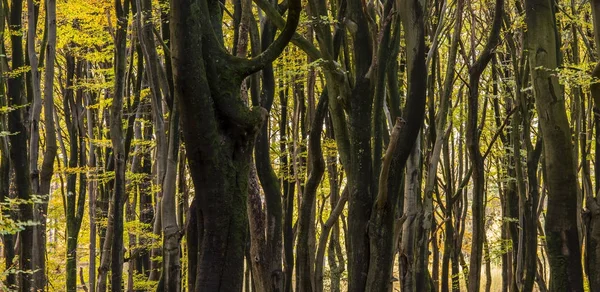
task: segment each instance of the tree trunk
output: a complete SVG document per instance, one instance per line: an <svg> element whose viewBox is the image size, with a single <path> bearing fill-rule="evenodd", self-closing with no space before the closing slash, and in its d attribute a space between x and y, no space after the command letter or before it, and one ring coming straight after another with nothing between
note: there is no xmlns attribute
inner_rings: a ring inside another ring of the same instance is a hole
<svg viewBox="0 0 600 292"><path fill-rule="evenodd" d="M162 213L163 241L163 258L162 281L163 285L162 289L168 291L180 291L181 286L180 233L179 227L177 223L176 204L176 195L177 165L179 149L179 115L177 107L178 100L174 98L174 104L169 125L169 142L167 164L165 178L163 185Z"/></svg>
<svg viewBox="0 0 600 292"><path fill-rule="evenodd" d="M314 255L311 251L309 245L310 230L314 222L314 212L316 201L317 189L324 173L325 167L321 145L321 135L327 104L327 93L323 92L318 104L314 120L309 135L309 141L310 173L307 180L306 185L300 205L298 221L298 242L296 248L297 252L296 283L297 291L306 291L310 292L315 291L314 267L312 265L314 262Z"/></svg>
<svg viewBox="0 0 600 292"><path fill-rule="evenodd" d="M255 160L257 174L264 192L265 197L266 215L266 239L267 249L264 257L267 275L268 277L263 279L263 285L272 291L281 291L284 287L284 277L281 270L283 239L282 203L281 199L282 195L281 188L279 182L271 164L270 153L270 138L268 130L268 124L266 121L262 126L256 139ZM262 71L262 90L260 96L259 102L254 104L263 107L269 112L271 111L275 93L275 79L273 73L273 66L268 63ZM276 28L271 21L265 20L261 32L261 51L265 51L273 41L276 32Z"/></svg>
<svg viewBox="0 0 600 292"><path fill-rule="evenodd" d="M403 201L400 188L401 184L401 175L420 131L424 119L426 99L426 81L423 77L426 73L425 27L424 22L425 6L423 2L418 0L401 1L399 9L407 47L408 90L407 98L402 117L397 118L395 128L392 132L387 151L391 150L389 170L384 173L385 157L381 169L377 197L372 207L373 212L370 217L369 232L371 246L367 290L378 291L387 291L390 285L393 260L393 250L394 227L397 222L396 207L402 209L403 203L398 204L398 200ZM394 135L398 135L397 145L390 150ZM399 126L398 133L394 133Z"/></svg>
<svg viewBox="0 0 600 292"><path fill-rule="evenodd" d="M583 291L583 276L581 264L581 255L577 225L577 217L578 212L576 203L577 181L572 152L571 132L567 118L563 91L557 77L553 72L559 65L559 50L560 40L558 36L554 13L553 2L546 0L526 0L526 12L527 34L530 54L529 60L536 104L543 140L544 166L546 177L545 181L548 189L548 206L546 216L546 240L551 274L550 291Z"/></svg>
<svg viewBox="0 0 600 292"><path fill-rule="evenodd" d="M600 252L598 251L600 248L600 202L597 195L600 188L600 179L598 175L600 172L600 156L598 150L600 134L600 84L594 83L590 85L591 94L594 101L594 107L593 111L594 115L596 148L595 174L596 186L593 194L586 193L585 201L587 210L584 214L586 223L586 242L585 265L591 291L600 291ZM591 1L594 29L594 33L596 44L596 50L600 53L600 47L597 46L600 44L600 0ZM592 75L596 80L600 78L600 61L593 70Z"/></svg>
<svg viewBox="0 0 600 292"><path fill-rule="evenodd" d="M89 292L96 292L96 241L97 236L96 221L96 198L98 183L93 180L88 180L88 187L89 191L88 206L90 240L89 245L89 274L88 278L89 284ZM96 121L93 111L89 106L94 103L93 94L88 94L87 105L88 109L86 110L87 118L87 130L88 137L94 137L94 129ZM88 148L89 152L88 162L87 164L88 168L93 169L96 167L96 148L93 142L90 140ZM87 175L97 177L97 171L91 172Z"/></svg>
<svg viewBox="0 0 600 292"><path fill-rule="evenodd" d="M196 206L196 223L203 222L198 234L188 231L188 241L198 242L199 252L195 271L190 264L189 273L194 273L194 289L204 291L241 291L243 280L243 263L247 229L246 202L248 194L248 184L254 139L266 116L266 110L262 108L249 109L240 98L240 87L244 78L262 69L280 54L293 35L299 19L300 3L296 0L289 3L287 24L279 36L264 52L250 60L233 57L223 49L223 35L221 29L222 12L220 7L211 3L184 0L171 2L171 50L175 91L181 112L181 122L191 176L196 190L195 200L199 202Z"/></svg>
<svg viewBox="0 0 600 292"><path fill-rule="evenodd" d="M82 61L77 61L70 51L66 57L67 75L66 73L66 89L63 104L64 112L68 113L65 117L65 122L69 138L69 146L68 159L66 159L66 164L70 169L74 169L85 166L85 145L83 141L84 129L82 124L83 120L83 92L78 89L75 97L74 89L77 85L75 81L81 79ZM81 172L79 183L79 192L77 189L77 173L71 172L67 174L65 213L67 232L67 255L66 265L67 291L77 291L77 249L78 237L83 216L86 192L86 187L85 174Z"/></svg>
<svg viewBox="0 0 600 292"><path fill-rule="evenodd" d="M27 138L28 132L25 125L26 117L26 110L24 106L28 102L24 100L23 91L23 74L20 73L9 76L7 83L8 106L18 108L8 113L8 131L15 134L9 136L10 146L10 157L15 175L15 185L18 199L26 203L20 203L19 210L19 218L22 222L33 221L33 209L29 201L31 198L31 182L29 169L28 148ZM19 266L20 270L26 272L21 275L19 287L20 291L28 291L32 289L32 277L31 273L33 269L32 254L34 236L33 231L33 226L26 226L19 234L20 249ZM12 71L19 71L24 64L22 37L21 34L11 34L12 60ZM12 30L20 31L22 26L22 0L11 0L10 10L9 23Z"/></svg>
<svg viewBox="0 0 600 292"><path fill-rule="evenodd" d="M284 292L292 292L292 282L294 263L294 235L293 227L294 205L295 184L292 178L292 169L289 163L289 151L287 146L288 140L288 120L287 116L288 106L288 90L283 85L283 81L280 80L280 98L281 112L279 128L280 130L280 146L281 176L283 188L283 204L284 208L283 219L283 249L284 263L285 283Z"/></svg>
<svg viewBox="0 0 600 292"><path fill-rule="evenodd" d="M9 137L0 134L0 202L5 204L10 197L11 173L11 164L9 156ZM9 269L13 267L15 254L14 243L15 236L12 234L6 234L2 235L3 249L3 255L5 263L5 270L9 271ZM8 289L17 290L17 283L16 274L12 272L8 272L3 282ZM0 107L4 107L8 106L8 100L6 96L5 86L0 86ZM0 120L0 132L8 130L6 120L3 116ZM5 7L3 2L0 2L0 18L4 20L7 7ZM3 47L0 47L0 61L4 64L6 61L6 54ZM3 208L0 211L3 217L10 217L10 211ZM4 31L5 27L5 22L0 20L0 30ZM4 74L4 66L0 66L0 73Z"/></svg>
<svg viewBox="0 0 600 292"><path fill-rule="evenodd" d="M499 41L504 1L502 0L497 0L495 6L494 19L490 34L483 50L469 71L469 85L468 106L467 129L467 147L472 165L473 189L472 217L473 225L471 249L469 269L468 290L475 292L480 290L481 268L485 231L484 227L485 219L484 190L484 158L481 153L480 148L480 133L478 121L478 106L480 77L487 66L492 57L492 53Z"/></svg>
<svg viewBox="0 0 600 292"><path fill-rule="evenodd" d="M125 149L122 121L124 97L124 90L126 59L126 44L127 22L129 11L129 0L116 0L116 10L117 22L115 46L116 47L115 62L115 84L110 118L111 122L110 133L114 154L115 172L114 185L111 203L111 207L112 213L109 212L109 218L112 218L113 232L112 240L110 240L111 252L110 251L111 275L111 290L115 292L122 291L122 278L123 256L124 247L123 244L123 226L124 214L123 205L125 201L125 177L127 153Z"/></svg>
<svg viewBox="0 0 600 292"><path fill-rule="evenodd" d="M39 60L36 51L37 22L39 11L39 3L35 3L31 0L27 0L28 14L27 45L27 54L29 63L32 69L30 70L31 78L27 78L32 89L32 105L29 117L29 127L30 132L29 147L30 153L29 160L30 174L32 189L32 194L40 197L42 204L33 204L33 212L34 220L40 224L33 227L34 237L32 254L33 272L33 290L43 290L46 282L46 244L45 240L46 222L45 210L48 199L49 192L42 192L41 185L43 183L45 190L49 191L50 182L52 175L54 158L56 151L56 140L50 142L50 149L47 149L44 158L46 160L45 181L40 183L40 170L38 166L40 147L40 122L42 107L40 67ZM50 115L45 121L52 121L51 128L46 130L46 138L53 136L55 137L53 121L53 115ZM52 71L54 68L54 64L48 66ZM50 123L45 123L46 126Z"/></svg>
<svg viewBox="0 0 600 292"><path fill-rule="evenodd" d="M423 236L424 231L423 228L423 203L421 199L421 195L422 175L420 170L422 162L421 153L420 139L418 138L407 164L406 171L404 199L404 213L406 220L403 226L401 247L400 250L400 281L403 291L425 291L425 276L421 259L421 250L426 246L421 240L428 241L428 235Z"/></svg>

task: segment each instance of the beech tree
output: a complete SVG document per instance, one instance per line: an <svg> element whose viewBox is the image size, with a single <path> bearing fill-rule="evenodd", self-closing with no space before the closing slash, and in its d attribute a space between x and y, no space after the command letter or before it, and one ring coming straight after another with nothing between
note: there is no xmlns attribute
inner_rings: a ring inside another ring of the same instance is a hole
<svg viewBox="0 0 600 292"><path fill-rule="evenodd" d="M571 137L571 132L566 113L564 93L553 71L560 65L561 59L557 50L558 36L554 11L554 3L547 1L529 0L525 2L526 14L530 72L543 140L545 179L548 190L548 206L545 229L548 252L550 263L550 291L557 291L571 290L576 291L583 291L583 274L581 260L581 248L579 244L579 234L577 228L577 202L574 197L577 193L578 184L576 176L576 166L573 160Z"/></svg>
<svg viewBox="0 0 600 292"><path fill-rule="evenodd" d="M0 246L0 290L171 291L570 291L597 290L600 159L598 155L600 126L599 3L576 0L473 1L421 0L308 0L303 4L298 0L108 0L32 1L0 1Z"/></svg>
<svg viewBox="0 0 600 292"><path fill-rule="evenodd" d="M196 213L196 221L189 223L197 228L196 236L187 240L196 242L199 248L196 266L188 268L197 274L189 280L195 282L190 286L197 290L225 291L240 290L242 286L244 249L247 219L244 212L248 191L248 177L254 140L266 116L266 110L261 107L248 108L240 97L240 88L242 80L274 60L282 51L293 35L299 20L300 10L300 1L289 1L287 24L281 34L263 53L248 60L237 58L229 54L223 46L222 11L217 1L172 1L171 6L171 54L173 66L175 97L180 103L183 135L192 178L197 190L203 190L195 195L196 207L191 211Z"/></svg>

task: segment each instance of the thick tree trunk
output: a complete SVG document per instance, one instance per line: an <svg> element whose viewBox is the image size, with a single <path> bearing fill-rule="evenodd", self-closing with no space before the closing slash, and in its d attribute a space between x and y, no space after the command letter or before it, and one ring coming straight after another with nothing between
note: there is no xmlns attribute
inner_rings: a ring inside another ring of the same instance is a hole
<svg viewBox="0 0 600 292"><path fill-rule="evenodd" d="M425 273L423 265L421 263L421 250L427 246L422 241L428 241L428 235L423 236L424 231L423 226L423 204L421 197L422 174L420 170L422 161L421 154L421 145L419 137L407 162L406 171L404 199L404 213L406 220L403 226L401 247L400 250L400 281L403 291L425 291Z"/></svg>
<svg viewBox="0 0 600 292"><path fill-rule="evenodd" d="M559 65L559 49L560 41L558 37L554 11L554 3L547 0L526 0L526 12L527 34L530 54L529 60L536 104L542 136L544 140L543 151L544 155L545 183L548 189L548 206L546 215L546 240L550 265L551 280L550 291L583 291L583 276L581 264L581 255L577 225L577 216L578 212L576 203L577 181L572 151L571 132L567 118L563 90L554 71Z"/></svg>
<svg viewBox="0 0 600 292"><path fill-rule="evenodd" d="M300 3L296 0L289 3L287 24L277 39L263 53L249 60L233 57L223 49L221 23L222 12L220 7L212 2L182 0L171 2L171 54L173 67L175 95L178 99L181 112L181 122L191 176L196 190L196 223L203 222L196 235L188 231L189 241L198 243L199 251L195 271L190 264L189 273L194 273L194 289L202 291L241 291L243 280L243 262L245 250L248 219L245 212L248 193L248 184L254 139L266 116L266 110L262 108L249 109L240 98L240 87L243 79L249 75L260 70L278 56L292 37L299 19Z"/></svg>
<svg viewBox="0 0 600 292"><path fill-rule="evenodd" d="M378 291L388 291L391 281L393 259L395 226L397 222L396 207L402 209L404 205L397 200L403 201L400 188L402 179L401 175L421 129L425 112L426 96L426 81L423 77L426 73L425 27L424 22L425 6L423 2L418 0L407 0L400 2L399 9L407 47L408 88L407 98L402 117L397 117L396 124L391 136L387 151L391 151L389 159L389 169L384 172L385 164L385 157L381 169L377 197L372 207L373 212L370 216L369 230L370 244L370 254L367 290ZM390 149L395 135L397 140L397 145ZM395 115L399 112L394 109Z"/></svg>
<svg viewBox="0 0 600 292"><path fill-rule="evenodd" d="M367 284L367 276L369 272L369 258L370 252L368 231L374 197L372 186L373 178L371 143L371 130L368 126L372 121L372 88L371 81L367 75L372 62L372 42L367 15L364 11L362 2L357 0L347 0L348 11L347 20L354 22L356 30L353 33L353 47L355 83L352 89L347 88L346 94L341 94L347 104L348 116L347 129L335 130L336 135L348 132L349 144L349 161L343 161L348 176L349 194L349 214L348 218L349 238L349 260L348 264L349 280L348 291L354 292L365 291ZM327 92L333 94L330 106L330 113L334 102L340 108L340 103L333 92ZM338 147L341 153L344 149L338 146L345 140L337 136ZM349 87L346 83L339 87ZM334 118L334 126L336 126L336 118Z"/></svg>

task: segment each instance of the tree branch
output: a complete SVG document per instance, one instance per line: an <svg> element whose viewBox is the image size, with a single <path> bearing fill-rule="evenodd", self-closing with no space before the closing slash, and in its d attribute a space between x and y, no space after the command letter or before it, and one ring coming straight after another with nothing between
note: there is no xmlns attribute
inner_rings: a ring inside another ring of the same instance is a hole
<svg viewBox="0 0 600 292"><path fill-rule="evenodd" d="M287 20L285 26L280 34L274 42L265 50L259 55L249 60L242 62L242 72L243 76L248 76L263 69L268 64L274 61L278 57L279 57L287 45L292 39L294 35L300 19L300 13L302 9L301 2L300 0L291 0L289 3Z"/></svg>
<svg viewBox="0 0 600 292"><path fill-rule="evenodd" d="M273 22L278 29L284 29L286 24L283 18L277 10L277 9L265 0L254 0L254 2L265 13L269 20ZM290 41L301 49L308 55L315 60L321 58L321 52L311 43L306 39L297 33L294 33Z"/></svg>
<svg viewBox="0 0 600 292"><path fill-rule="evenodd" d="M388 187L387 189L388 176L390 167L394 154L395 150L397 147L401 129L405 123L405 122L402 118L398 117L397 119L391 135L389 144L386 151L381 168L379 179L379 192L376 201L376 205L378 209L382 209L387 200L387 195Z"/></svg>

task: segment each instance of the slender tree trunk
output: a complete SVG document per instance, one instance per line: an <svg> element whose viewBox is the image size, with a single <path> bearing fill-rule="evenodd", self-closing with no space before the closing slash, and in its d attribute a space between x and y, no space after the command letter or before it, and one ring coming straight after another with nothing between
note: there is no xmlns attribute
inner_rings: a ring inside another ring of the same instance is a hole
<svg viewBox="0 0 600 292"><path fill-rule="evenodd" d="M318 243L315 264L315 291L319 292L323 292L323 265L325 249L327 244L327 239L330 235L330 232L337 222L339 217L343 211L348 198L349 197L346 189L333 208L330 216L322 227L322 233ZM336 266L343 266L345 263L336 259L337 248L335 238L334 240L335 233L331 234L332 239L329 244L329 254L328 263L330 267L331 279L331 291L339 291L340 289L339 276L341 268Z"/></svg>
<svg viewBox="0 0 600 292"><path fill-rule="evenodd" d="M484 159L481 153L479 140L480 134L478 120L478 107L480 77L487 66L492 57L493 51L498 43L502 21L502 17L504 0L497 0L495 6L494 19L490 34L483 50L469 71L469 84L468 107L467 130L467 146L473 170L472 174L473 180L473 194L472 215L473 225L471 249L469 269L468 290L474 292L479 291L480 287L481 271L481 266L483 251L485 215L484 194Z"/></svg>
<svg viewBox="0 0 600 292"><path fill-rule="evenodd" d="M125 148L122 122L124 86L126 59L125 53L126 45L127 21L129 10L129 0L116 0L116 9L117 23L115 47L116 47L115 62L115 84L110 118L111 122L110 133L114 153L115 173L113 192L109 212L109 218L112 218L112 238L106 238L110 245L111 291L117 292L122 290L123 246L123 220L124 214L123 205L125 201L125 177L127 152L125 152Z"/></svg>
<svg viewBox="0 0 600 292"><path fill-rule="evenodd" d="M31 198L31 182L29 168L28 150L23 150L29 148L27 141L28 132L26 126L26 110L23 106L28 102L23 99L23 74L20 73L9 76L7 83L8 106L18 108L8 113L8 131L15 134L9 136L10 146L10 157L15 175L15 183L17 198L22 200L19 207L19 220L24 221L33 221L33 209L29 201ZM20 291L28 291L32 289L32 273L33 268L32 257L32 244L34 239L33 226L26 226L19 234L20 249L19 266L20 270L25 272L20 277L20 283L19 287ZM22 39L21 34L11 33L12 63L12 70L19 72L24 64L24 59ZM10 7L9 24L12 31L20 31L22 26L22 0L12 0Z"/></svg>
<svg viewBox="0 0 600 292"><path fill-rule="evenodd" d="M91 178L88 182L89 195L88 199L89 227L90 232L89 253L89 274L88 278L89 286L89 292L96 292L96 248L97 244L96 213L96 200L97 188L99 187L98 182ZM87 108L86 113L87 117L87 133L88 137L94 137L94 130L96 126L97 120L94 110L89 107L91 105L95 103L94 94L90 93L87 95L86 104ZM94 170L97 166L96 147L90 139L88 148L89 152L87 167ZM95 170L88 172L88 177L97 177L98 172Z"/></svg>
<svg viewBox="0 0 600 292"><path fill-rule="evenodd" d="M284 287L284 277L281 270L282 258L283 238L282 203L281 199L282 195L280 184L271 164L270 153L270 139L267 121L262 126L256 139L255 156L255 161L258 178L264 191L266 211L266 248L263 261L266 268L266 278L260 279L256 279L263 282L263 286L268 287L273 291L281 291ZM259 105L270 112L273 104L275 92L275 81L272 64L268 64L262 71L262 89L258 103L253 102L254 105ZM266 50L272 43L275 37L276 29L271 21L267 20L263 23L261 34L261 51ZM250 10L253 5L249 5ZM247 12L251 15L251 10Z"/></svg>
<svg viewBox="0 0 600 292"><path fill-rule="evenodd" d="M590 290L593 291L600 291L600 252L598 251L600 247L600 202L597 195L600 188L600 177L599 179L600 169L599 141L600 135L600 84L594 83L590 85L591 94L594 101L594 107L593 112L594 114L596 149L595 174L596 186L593 194L587 192L585 200L587 210L584 214L584 218L586 222L586 248L585 259L586 273L588 277ZM594 29L594 33L597 52L600 52L600 47L597 46L600 44L600 0L591 1ZM592 77L600 79L600 61L595 67L592 73Z"/></svg>
<svg viewBox="0 0 600 292"><path fill-rule="evenodd" d="M339 234L340 230L339 217L343 217L342 212L348 198L348 191L345 187L340 196L340 183L343 178L339 175L337 159L337 155L330 154L327 158L327 164L330 188L330 204L332 212L322 228L321 239L327 236L327 232L328 224L332 224L328 250L328 263L330 267L330 284L332 292L339 292L341 288L341 283L342 275L345 270L346 263L341 249L340 238ZM320 289L319 259L319 249L317 251L317 257L315 263L316 290L319 292L323 290ZM326 118L327 135L330 139L334 139L334 135L330 119ZM318 248L321 247L321 241L319 241ZM339 215L335 212L339 209Z"/></svg>
<svg viewBox="0 0 600 292"><path fill-rule="evenodd" d="M321 136L323 121L326 113L327 101L327 92L323 92L316 111L315 118L311 127L309 138L310 173L308 177L299 210L298 229L298 242L296 247L297 251L296 283L297 291L315 291L315 279L313 274L314 268L312 265L314 262L314 256L309 247L309 241L311 225L314 224L314 211L316 200L317 189L324 173L325 167L321 145Z"/></svg>
<svg viewBox="0 0 600 292"><path fill-rule="evenodd" d="M288 108L288 90L283 85L283 81L280 81L280 93L279 91L281 109L280 124L280 146L281 176L283 188L283 204L284 208L283 219L283 247L284 263L285 283L284 292L292 292L292 279L294 263L294 255L293 251L294 247L293 221L294 211L294 195L295 185L292 178L292 169L289 163L289 151L287 146L288 142L288 120L287 116Z"/></svg>
<svg viewBox="0 0 600 292"><path fill-rule="evenodd" d="M85 166L85 144L83 143L84 129L82 124L83 120L83 92L78 89L75 97L74 89L82 76L82 61L77 61L70 51L66 58L67 75L66 73L66 89L63 104L64 112L68 113L65 117L65 122L69 138L69 147L68 158L66 164L70 169L74 169ZM67 174L67 178L65 204L66 207L65 212L67 232L67 255L66 265L67 291L77 291L77 253L78 237L83 216L86 191L86 187L85 174L80 174L79 187L79 192L77 189L77 173L72 172Z"/></svg>
<svg viewBox="0 0 600 292"><path fill-rule="evenodd" d="M32 195L39 196L43 203L39 206L33 203L33 212L34 220L40 224L33 227L34 237L32 254L33 272L33 290L39 290L44 289L46 269L45 253L46 249L45 236L46 219L44 214L43 205L48 200L47 195L41 192L40 171L38 166L40 147L40 122L42 107L41 80L39 66L39 60L36 51L37 17L39 13L39 3L36 3L32 0L27 0L28 11L27 50L28 61L31 67L29 82L32 89L32 97L33 101L29 118L29 127L30 132L29 147L30 152L29 161L29 166L32 190ZM54 155L56 151L56 143L54 143L54 149L47 153L53 157L43 158L52 160L46 161L49 165L50 175L45 183L48 190L53 166ZM53 125L51 131L45 136L55 135ZM52 63L50 69L54 68ZM52 120L53 116L48 117Z"/></svg>
<svg viewBox="0 0 600 292"><path fill-rule="evenodd" d="M9 156L9 137L5 136L0 137L0 202L5 203L10 197L11 173L11 164ZM14 243L15 236L12 234L2 234L3 250L3 255L5 263L5 270L8 271L13 267L15 254ZM5 279L3 281L5 286L9 289L17 290L17 283L16 274L12 272L8 272ZM0 107L8 106L8 100L6 96L5 86L0 86ZM8 130L6 117L2 116L0 119L0 132ZM0 18L4 19L7 8L4 6L4 2L0 2ZM0 47L0 60L3 65L6 61L6 55L4 51L4 47ZM9 217L11 212L2 207L0 211L3 217ZM5 27L5 22L0 20L0 31L4 31ZM4 77L4 66L0 66L0 72Z"/></svg>
<svg viewBox="0 0 600 292"><path fill-rule="evenodd" d="M166 173L163 185L162 213L163 241L163 258L162 281L163 285L162 289L166 291L180 291L181 285L180 232L177 221L176 206L176 196L177 166L179 147L179 111L177 107L178 100L175 97L173 109L171 113L171 119L169 123L169 142Z"/></svg>
<svg viewBox="0 0 600 292"><path fill-rule="evenodd" d="M164 69L160 66L155 44L155 40L153 32L152 11L152 5L151 1L145 0L136 0L136 6L138 14L136 18L137 31L140 44L146 64L145 69L152 95L151 103L152 109L153 127L155 134L157 147L155 152L157 173L156 178L156 184L162 186L164 183L167 165L168 151L169 142L166 133L163 109L163 95L167 101L170 99L170 92L165 75ZM161 274L160 269L160 262L154 259L151 262L151 269L149 280L154 281L158 281ZM162 200L164 189L162 187L160 191L156 193L158 203L154 214L162 214L163 205ZM154 224L154 231L156 235L160 235L161 231L165 227L161 225L163 218L156 218ZM156 258L160 256L160 249L156 248L152 250L152 258Z"/></svg>

